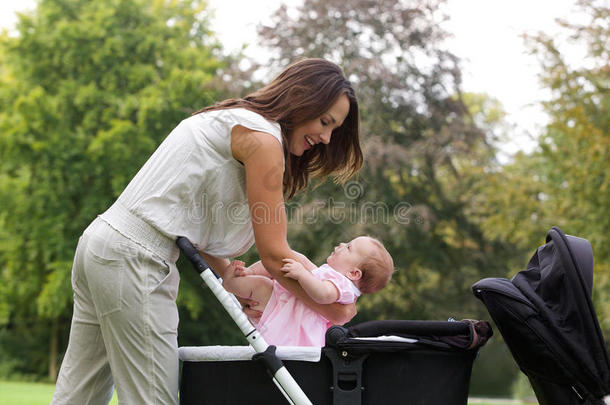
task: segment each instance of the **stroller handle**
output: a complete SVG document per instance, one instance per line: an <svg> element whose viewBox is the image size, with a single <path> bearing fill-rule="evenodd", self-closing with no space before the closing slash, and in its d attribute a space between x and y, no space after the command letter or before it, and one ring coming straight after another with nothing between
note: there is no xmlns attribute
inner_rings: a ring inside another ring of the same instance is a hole
<svg viewBox="0 0 610 405"><path fill-rule="evenodd" d="M180 249L185 255L188 259L193 265L196 271L200 274L208 269L212 270L205 260L201 256L197 250L188 238L181 236L177 238L176 243ZM218 276L214 271L214 273L218 278Z"/></svg>
<svg viewBox="0 0 610 405"><path fill-rule="evenodd" d="M192 263L195 269L240 329L250 344L258 353L267 352L262 358L266 360L264 363L271 375L275 384L290 405L312 405L306 395L281 362L275 355L274 350L268 351L269 346L264 339L241 310L241 306L234 296L226 291L220 282L220 278L205 261L191 242L185 237L177 237L176 243L180 249ZM274 357L273 362L268 359Z"/></svg>

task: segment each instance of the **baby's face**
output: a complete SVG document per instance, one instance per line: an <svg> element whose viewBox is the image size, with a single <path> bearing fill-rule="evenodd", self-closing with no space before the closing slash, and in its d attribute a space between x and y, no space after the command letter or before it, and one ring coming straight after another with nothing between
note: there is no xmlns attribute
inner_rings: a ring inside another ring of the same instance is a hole
<svg viewBox="0 0 610 405"><path fill-rule="evenodd" d="M372 249L375 249L375 246L371 239L367 237L358 237L346 243L341 243L337 246L336 246L331 254L327 259L327 263L334 269L343 274L359 267L370 253Z"/></svg>

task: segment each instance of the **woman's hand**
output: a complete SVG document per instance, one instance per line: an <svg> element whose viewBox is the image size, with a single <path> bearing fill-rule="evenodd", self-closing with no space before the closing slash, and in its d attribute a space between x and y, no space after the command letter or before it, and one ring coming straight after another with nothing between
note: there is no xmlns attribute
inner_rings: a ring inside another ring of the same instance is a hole
<svg viewBox="0 0 610 405"><path fill-rule="evenodd" d="M262 312L251 308L260 305L256 300L237 297L238 300L242 306L242 310L244 313L253 324L257 324L262 316Z"/></svg>

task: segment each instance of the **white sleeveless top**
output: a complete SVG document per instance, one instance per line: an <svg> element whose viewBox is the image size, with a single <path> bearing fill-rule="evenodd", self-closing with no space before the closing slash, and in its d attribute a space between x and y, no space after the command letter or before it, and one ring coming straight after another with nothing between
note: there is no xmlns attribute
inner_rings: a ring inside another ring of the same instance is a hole
<svg viewBox="0 0 610 405"><path fill-rule="evenodd" d="M281 129L279 124L267 120L258 114L241 108L200 113L185 119L171 132L132 180L115 203L120 205L168 237L186 236L200 250L213 256L227 258L241 255L253 245L254 238L246 191L244 166L233 157L231 151L231 130L237 124L256 131L268 133L282 143Z"/></svg>

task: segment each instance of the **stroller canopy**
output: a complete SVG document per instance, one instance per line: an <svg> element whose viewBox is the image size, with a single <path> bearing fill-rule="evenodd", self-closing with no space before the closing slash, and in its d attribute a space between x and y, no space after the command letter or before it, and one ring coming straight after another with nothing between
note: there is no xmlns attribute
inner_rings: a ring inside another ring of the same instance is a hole
<svg viewBox="0 0 610 405"><path fill-rule="evenodd" d="M528 377L541 404L559 404L602 403L601 398L610 392L610 364L607 351L591 299L593 279L593 254L591 246L587 240L564 234L557 226L548 231L545 245L538 248L524 270L515 275L512 280L493 278L484 279L473 285L473 293L484 302L519 366Z"/></svg>

